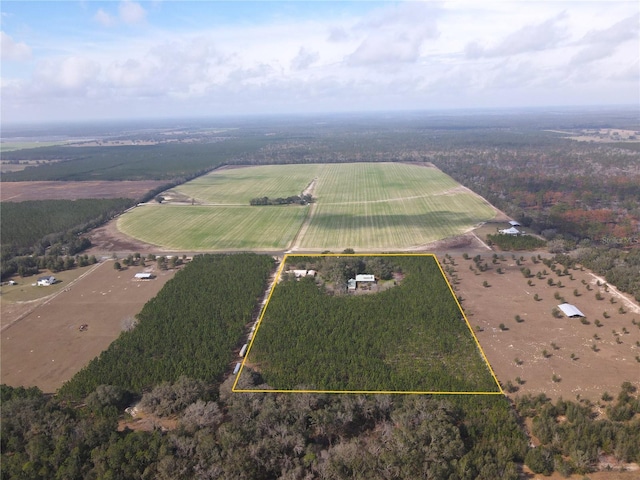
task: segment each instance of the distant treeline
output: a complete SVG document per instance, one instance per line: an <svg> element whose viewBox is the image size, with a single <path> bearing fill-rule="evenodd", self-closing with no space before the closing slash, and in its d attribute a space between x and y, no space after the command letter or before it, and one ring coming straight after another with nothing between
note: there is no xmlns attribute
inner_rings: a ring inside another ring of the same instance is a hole
<svg viewBox="0 0 640 480"><path fill-rule="evenodd" d="M250 200L250 205L254 206L273 205L287 205L294 204L305 205L313 202L314 198L308 194L299 196L297 195L284 198L280 197L274 199L267 197L260 197L254 198Z"/></svg>
<svg viewBox="0 0 640 480"><path fill-rule="evenodd" d="M271 256L250 254L197 256L172 278L156 297L147 303L137 317L139 322L135 329L123 333L97 358L93 360L60 390L60 395L82 398L101 384L115 385L129 391L138 393L164 381L174 381L183 375L209 382L219 381L233 359L233 349L237 346L246 325L251 322L255 307L266 286L266 282L274 262Z"/></svg>
<svg viewBox="0 0 640 480"><path fill-rule="evenodd" d="M266 140L260 137L246 136L242 138L230 138L224 141L213 143L184 143L152 145L79 147L59 146L37 148L3 153L3 161L20 161L25 160L50 162L31 167L28 167L21 171L3 173L1 181L33 181L132 180L169 180L177 178L189 179L203 174L220 165L245 158L265 144Z"/></svg>

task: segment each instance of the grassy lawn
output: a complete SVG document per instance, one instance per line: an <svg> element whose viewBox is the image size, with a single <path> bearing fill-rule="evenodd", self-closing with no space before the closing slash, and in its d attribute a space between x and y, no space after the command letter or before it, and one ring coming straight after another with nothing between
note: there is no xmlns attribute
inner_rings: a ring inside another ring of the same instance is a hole
<svg viewBox="0 0 640 480"><path fill-rule="evenodd" d="M118 228L128 235L170 249L183 250L208 251L230 249L258 250L263 249L286 249L301 225L309 207L295 206L276 207L272 206L256 207L246 206L195 206L151 205L135 209L118 219Z"/></svg>
<svg viewBox="0 0 640 480"><path fill-rule="evenodd" d="M124 233L149 243L177 250L282 249L293 247L322 250L327 249L394 250L410 248L463 233L478 223L494 218L495 210L479 197L461 188L459 184L436 168L398 163L355 163L349 164L278 165L222 169L177 187L176 191L202 203L216 205L184 206L163 205L137 208L121 217L117 225ZM306 228L301 229L309 207L249 207L249 201L253 198L266 196L272 198L298 195L315 179L313 195L316 199ZM299 231L299 238L292 244Z"/></svg>

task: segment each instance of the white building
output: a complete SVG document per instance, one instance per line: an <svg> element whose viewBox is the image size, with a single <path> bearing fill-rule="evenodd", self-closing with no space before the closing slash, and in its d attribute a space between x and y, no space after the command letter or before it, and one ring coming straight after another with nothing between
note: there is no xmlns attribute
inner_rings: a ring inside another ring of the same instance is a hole
<svg viewBox="0 0 640 480"><path fill-rule="evenodd" d="M56 281L55 277L53 276L44 276L46 277L42 277L37 280L37 286L49 286L55 283Z"/></svg>

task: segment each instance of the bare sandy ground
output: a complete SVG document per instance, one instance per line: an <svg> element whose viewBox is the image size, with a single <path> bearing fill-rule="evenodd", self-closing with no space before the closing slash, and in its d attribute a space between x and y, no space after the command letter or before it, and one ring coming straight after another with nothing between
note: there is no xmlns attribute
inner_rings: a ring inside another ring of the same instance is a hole
<svg viewBox="0 0 640 480"><path fill-rule="evenodd" d="M15 386L37 386L45 392L54 392L92 359L98 355L120 334L127 322L137 314L148 300L155 296L165 283L174 276L174 271L156 271L155 266L146 268L134 267L121 271L114 270L112 261L105 261L83 279L60 292L53 300L46 302L38 301L36 307L24 317L3 330L0 341L1 351L0 382ZM2 304L3 325L11 322L7 315L24 315L27 305L8 305ZM153 271L157 278L146 281L135 281L134 274L143 271ZM88 325L85 331L78 330L82 323Z"/></svg>
<svg viewBox="0 0 640 480"><path fill-rule="evenodd" d="M28 200L40 200L67 199L71 200L87 198L105 199L114 198L128 198L137 199L149 191L167 182L152 180L144 180L142 181L86 181L72 182L44 181L22 182L1 182L0 187L0 201L9 201L18 202Z"/></svg>
<svg viewBox="0 0 640 480"><path fill-rule="evenodd" d="M568 270L574 279L567 276L558 276L541 263L533 264L530 253L520 253L525 259L519 267L509 254L504 254L505 260L492 265L492 252L481 253L484 263L489 263L490 271L474 272L468 268L475 263L470 259L465 261L460 253L453 255L459 283L453 285L458 296L462 297L462 306L494 371L503 385L510 381L516 385L516 376L524 382L512 396L527 393L544 393L550 397L574 400L578 397L598 401L604 392L616 395L625 380L640 388L640 364L635 358L640 355L640 328L632 323L633 318L640 323L640 307L629 296L597 284L598 278L588 271ZM568 302L577 306L586 316L588 324L583 324L578 318L554 318L551 310L562 302L554 297L556 292ZM521 266L530 268L533 275L545 269L550 273L541 280L533 277L530 286L520 270ZM562 282L563 288L547 285L548 278ZM596 292L601 292L602 300L595 299ZM515 319L517 314L525 321L518 323ZM595 325L595 319L600 319L601 327ZM591 287L590 292L584 284L583 280ZM496 273L499 266L504 274ZM540 301L533 299L537 293ZM618 313L621 306L625 313ZM499 329L502 323L507 329ZM542 355L546 349L548 356ZM604 317L605 310L609 318Z"/></svg>

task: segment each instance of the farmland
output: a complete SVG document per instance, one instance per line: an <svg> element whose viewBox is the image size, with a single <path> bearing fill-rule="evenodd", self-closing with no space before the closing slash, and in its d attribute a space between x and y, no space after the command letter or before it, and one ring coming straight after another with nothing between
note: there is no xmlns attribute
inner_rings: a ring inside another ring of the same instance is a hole
<svg viewBox="0 0 640 480"><path fill-rule="evenodd" d="M137 239L166 248L215 250L236 249L272 249L301 248L316 250L353 248L375 250L407 249L465 232L480 222L491 219L496 211L479 197L462 187L449 177L433 167L392 163L358 163L354 164L264 166L218 170L176 188L172 191L201 205L169 205L139 208L122 216L117 225L123 232ZM242 207L255 197L284 197L298 194L311 185L316 202L313 206L274 207L270 206Z"/></svg>
<svg viewBox="0 0 640 480"><path fill-rule="evenodd" d="M192 251L206 251L234 249L249 249L254 250L286 248L301 224L308 207L288 207L284 208L270 207L259 208L248 206L189 206L167 205L150 205L135 209L118 219L118 228L132 237L170 249Z"/></svg>

